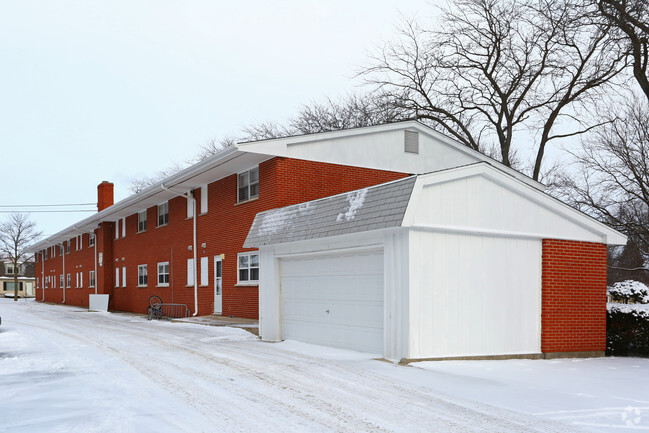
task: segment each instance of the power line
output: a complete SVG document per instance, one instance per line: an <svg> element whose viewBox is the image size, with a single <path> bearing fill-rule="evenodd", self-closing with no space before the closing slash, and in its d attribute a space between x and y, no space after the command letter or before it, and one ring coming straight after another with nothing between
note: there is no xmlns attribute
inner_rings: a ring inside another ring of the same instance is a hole
<svg viewBox="0 0 649 433"><path fill-rule="evenodd" d="M0 205L0 208L9 208L30 207L55 207L78 206L84 206L95 205L98 203L76 203L72 204L46 204L24 205Z"/></svg>

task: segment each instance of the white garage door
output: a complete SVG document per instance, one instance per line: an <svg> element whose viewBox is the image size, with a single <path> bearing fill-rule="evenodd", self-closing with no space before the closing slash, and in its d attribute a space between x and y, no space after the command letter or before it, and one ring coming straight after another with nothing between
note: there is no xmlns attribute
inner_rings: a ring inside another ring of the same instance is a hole
<svg viewBox="0 0 649 433"><path fill-rule="evenodd" d="M324 345L382 354L383 348L384 309L383 304L383 255L382 250L352 254L319 256L284 259L280 260L282 324L283 338Z"/></svg>

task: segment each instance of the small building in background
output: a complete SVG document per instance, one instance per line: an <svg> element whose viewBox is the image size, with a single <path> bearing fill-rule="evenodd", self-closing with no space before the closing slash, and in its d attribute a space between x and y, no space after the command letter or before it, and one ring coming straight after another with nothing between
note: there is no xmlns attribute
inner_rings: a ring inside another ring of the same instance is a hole
<svg viewBox="0 0 649 433"><path fill-rule="evenodd" d="M0 262L0 295L4 297L14 297L16 281L16 275L18 276L17 281L18 297L23 298L33 298L35 295L35 267L34 262L30 261L22 263L16 269L11 262Z"/></svg>

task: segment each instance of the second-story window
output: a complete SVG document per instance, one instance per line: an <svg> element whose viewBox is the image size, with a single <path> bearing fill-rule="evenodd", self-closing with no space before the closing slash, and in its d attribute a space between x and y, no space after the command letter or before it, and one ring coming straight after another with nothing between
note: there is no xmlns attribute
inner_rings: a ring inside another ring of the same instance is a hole
<svg viewBox="0 0 649 433"><path fill-rule="evenodd" d="M168 202L165 202L165 203L158 205L158 226L163 226L167 224L168 224Z"/></svg>
<svg viewBox="0 0 649 433"><path fill-rule="evenodd" d="M138 233L146 231L147 227L147 210L138 213Z"/></svg>
<svg viewBox="0 0 649 433"><path fill-rule="evenodd" d="M259 168L255 166L255 168L242 173L239 173L238 178L238 202L242 202L256 198L259 196Z"/></svg>
<svg viewBox="0 0 649 433"><path fill-rule="evenodd" d="M94 233L90 233L89 236L89 247L91 247L95 245L95 237Z"/></svg>

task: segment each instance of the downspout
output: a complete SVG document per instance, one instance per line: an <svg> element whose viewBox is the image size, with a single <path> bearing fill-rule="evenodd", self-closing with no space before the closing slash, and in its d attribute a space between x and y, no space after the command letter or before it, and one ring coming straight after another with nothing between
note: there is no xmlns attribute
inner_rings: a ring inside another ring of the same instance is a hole
<svg viewBox="0 0 649 433"><path fill-rule="evenodd" d="M94 232L94 229L93 231L93 236L95 236L94 241L94 276L95 280L94 285L94 294L97 294L97 237Z"/></svg>
<svg viewBox="0 0 649 433"><path fill-rule="evenodd" d="M197 224L196 199L189 193L179 193L168 188L161 184L162 189L173 193L192 201L193 215L193 236L192 243L193 261L193 265L194 297L194 309L195 311L192 316L197 316L198 312L198 291L197 268L198 267L197 260Z"/></svg>
<svg viewBox="0 0 649 433"><path fill-rule="evenodd" d="M37 253L41 255L42 270L41 279L41 283L40 285L43 293L41 302L44 302L45 294L44 274L44 256L43 252L39 252Z"/></svg>

